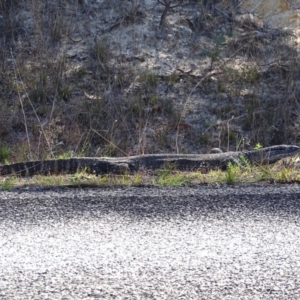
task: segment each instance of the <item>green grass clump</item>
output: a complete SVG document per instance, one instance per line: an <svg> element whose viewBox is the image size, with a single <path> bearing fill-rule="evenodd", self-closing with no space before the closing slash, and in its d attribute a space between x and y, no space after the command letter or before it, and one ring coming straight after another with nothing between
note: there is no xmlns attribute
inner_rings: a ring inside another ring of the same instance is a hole
<svg viewBox="0 0 300 300"><path fill-rule="evenodd" d="M232 184L236 182L236 176L238 171L237 166L234 166L230 161L227 165L227 168L225 176L226 180L228 184Z"/></svg>
<svg viewBox="0 0 300 300"><path fill-rule="evenodd" d="M0 183L0 189L5 190L9 190L13 187L16 182L17 181L15 177L10 177L12 178L6 178L5 181L4 179L2 183Z"/></svg>
<svg viewBox="0 0 300 300"><path fill-rule="evenodd" d="M10 152L8 147L4 146L1 146L0 149L0 163L8 164L6 163L8 163L9 153Z"/></svg>
<svg viewBox="0 0 300 300"><path fill-rule="evenodd" d="M160 185L164 185L175 186L181 185L190 181L187 175L183 173L179 172L172 173L170 172L166 172L164 169L161 174L156 178L153 181L153 183Z"/></svg>

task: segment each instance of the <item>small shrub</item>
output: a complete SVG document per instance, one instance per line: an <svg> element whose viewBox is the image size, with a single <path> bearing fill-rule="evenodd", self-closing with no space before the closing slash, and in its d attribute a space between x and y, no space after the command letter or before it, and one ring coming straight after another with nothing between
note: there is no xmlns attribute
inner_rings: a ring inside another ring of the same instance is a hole
<svg viewBox="0 0 300 300"><path fill-rule="evenodd" d="M214 45L213 49L210 50L206 49L202 51L201 55L204 56L209 57L211 60L210 70L211 68L212 70L213 64L219 57L221 53L221 49L220 48L221 44L222 44L226 41L224 36L222 35L218 36L214 39Z"/></svg>
<svg viewBox="0 0 300 300"><path fill-rule="evenodd" d="M58 93L61 98L66 102L69 100L72 94L72 90L71 90L70 86L66 85L59 85L58 89Z"/></svg>
<svg viewBox="0 0 300 300"><path fill-rule="evenodd" d="M227 165L225 177L228 184L234 184L237 180L236 176L238 169L239 171L239 166L235 165L231 162L228 162Z"/></svg>
<svg viewBox="0 0 300 300"><path fill-rule="evenodd" d="M16 180L14 180L16 179L12 177L12 178L5 179L2 183L3 184L0 184L1 189L5 190L9 190L13 187L12 186Z"/></svg>
<svg viewBox="0 0 300 300"><path fill-rule="evenodd" d="M260 143L256 143L256 146L255 144L254 150L258 150L263 148L263 147Z"/></svg>
<svg viewBox="0 0 300 300"><path fill-rule="evenodd" d="M6 163L8 162L9 152L9 148L5 146L1 146L0 149L0 163Z"/></svg>
<svg viewBox="0 0 300 300"><path fill-rule="evenodd" d="M100 40L102 41L97 41L92 49L92 54L96 59L99 62L106 62L108 59L110 55L110 51L109 46L106 40Z"/></svg>
<svg viewBox="0 0 300 300"><path fill-rule="evenodd" d="M77 73L77 77L80 79L82 79L87 73L85 69L81 68L79 69L78 69Z"/></svg>
<svg viewBox="0 0 300 300"><path fill-rule="evenodd" d="M57 156L58 159L63 159L72 158L73 156L73 151L71 150L69 150Z"/></svg>
<svg viewBox="0 0 300 300"><path fill-rule="evenodd" d="M144 72L141 76L142 80L146 83L147 83L152 87L156 86L157 83L159 79L158 75L153 72L147 70L147 71Z"/></svg>

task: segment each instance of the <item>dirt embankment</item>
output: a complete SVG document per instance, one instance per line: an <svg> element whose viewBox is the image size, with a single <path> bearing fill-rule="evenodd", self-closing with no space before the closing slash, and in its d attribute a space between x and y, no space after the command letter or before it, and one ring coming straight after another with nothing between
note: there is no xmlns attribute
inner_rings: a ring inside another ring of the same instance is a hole
<svg viewBox="0 0 300 300"><path fill-rule="evenodd" d="M204 153L215 147L220 147L224 150L251 149L257 142L265 146L284 143L297 144L299 140L299 100L300 96L299 69L299 44L296 25L299 14L294 0L284 5L285 1L216 1L213 5L208 1L173 1L170 8L167 1L107 1L103 0L75 1L11 1L0 4L0 134L1 138L0 160L19 161L57 157L82 156L120 156L151 153Z"/></svg>

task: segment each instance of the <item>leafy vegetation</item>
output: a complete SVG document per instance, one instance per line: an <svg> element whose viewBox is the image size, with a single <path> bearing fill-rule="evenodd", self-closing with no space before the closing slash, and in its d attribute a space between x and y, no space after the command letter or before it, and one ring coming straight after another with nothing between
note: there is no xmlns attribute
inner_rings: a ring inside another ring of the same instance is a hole
<svg viewBox="0 0 300 300"><path fill-rule="evenodd" d="M9 150L7 146L0 146L0 163L6 163L8 162L9 154Z"/></svg>
<svg viewBox="0 0 300 300"><path fill-rule="evenodd" d="M293 164L283 166L279 164L271 165L240 165L236 165L229 161L226 171L218 170L212 170L206 173L200 171L194 172L180 172L170 167L166 167L160 170L154 172L149 172L141 171L134 174L124 174L122 175L110 174L98 176L87 174L84 170L72 175L43 176L39 175L30 178L6 177L1 178L0 189L7 190L14 188L19 188L31 186L43 186L47 187L51 186L68 187L98 187L121 186L125 187L130 186L173 186L192 185L221 183L226 184L250 183L263 181L271 183L291 183L300 182L300 171L298 167L294 167Z"/></svg>
<svg viewBox="0 0 300 300"><path fill-rule="evenodd" d="M243 150L284 143L299 144L300 113L298 104L300 95L299 70L299 49L295 47L293 35L284 30L265 28L255 28L251 25L235 21L233 8L229 1L223 1L221 9L212 11L207 1L159 1L159 5L150 9L141 1L109 1L102 7L95 5L92 11L87 1L49 1L26 0L22 1L5 1L0 3L0 134L1 138L0 163L73 156L122 156L152 153L206 153L216 147L226 150ZM221 180L226 173L225 182L236 182L252 169L246 162L239 166L232 166L223 174L217 173L215 180ZM169 170L155 178L163 184L185 184L188 176ZM291 170L281 171L280 179L289 178ZM205 182L212 174L199 175ZM270 173L260 170L263 177L270 178ZM142 175L137 175L136 182L143 182ZM93 17L86 19L87 12L93 12ZM75 183L82 179L72 178Z"/></svg>
<svg viewBox="0 0 300 300"><path fill-rule="evenodd" d="M221 45L226 41L225 37L222 35L220 35L213 39L214 44L212 49L210 50L206 49L202 51L201 55L209 57L211 61L210 66L210 70L214 69L213 68L213 64L219 57L222 51L221 49Z"/></svg>

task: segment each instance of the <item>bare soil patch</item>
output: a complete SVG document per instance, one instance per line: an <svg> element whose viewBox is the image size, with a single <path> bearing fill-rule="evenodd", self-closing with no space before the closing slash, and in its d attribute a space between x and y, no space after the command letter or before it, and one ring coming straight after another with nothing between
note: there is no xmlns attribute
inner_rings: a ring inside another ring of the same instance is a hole
<svg viewBox="0 0 300 300"><path fill-rule="evenodd" d="M300 96L299 71L299 50L296 33L292 30L271 27L254 14L243 11L237 1L162 1L143 0L129 1L112 0L66 1L9 1L0 4L0 162L76 156L119 156L158 153L206 153L216 146L225 150L252 149L257 142L264 146L286 143L296 145L299 141L299 100Z"/></svg>

